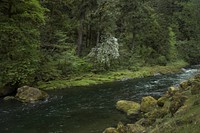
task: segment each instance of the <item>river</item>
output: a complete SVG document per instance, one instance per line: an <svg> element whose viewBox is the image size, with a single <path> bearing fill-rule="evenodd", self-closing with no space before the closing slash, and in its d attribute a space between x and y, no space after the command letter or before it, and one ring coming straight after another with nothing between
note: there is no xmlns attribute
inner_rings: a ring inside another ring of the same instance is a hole
<svg viewBox="0 0 200 133"><path fill-rule="evenodd" d="M115 109L115 103L119 100L123 99L127 100L131 100L139 102L142 97L150 95L156 98L162 95L166 91L169 86L178 84L181 80L187 79L195 74L197 71L196 67L184 69L184 73L161 75L150 77L127 80L128 81L120 81L85 87L74 87L69 89L48 91L50 97L48 101L41 102L33 104L25 104L15 101L4 101L0 98L0 133L101 133L107 127L114 126L120 121L126 121L126 116Z"/></svg>

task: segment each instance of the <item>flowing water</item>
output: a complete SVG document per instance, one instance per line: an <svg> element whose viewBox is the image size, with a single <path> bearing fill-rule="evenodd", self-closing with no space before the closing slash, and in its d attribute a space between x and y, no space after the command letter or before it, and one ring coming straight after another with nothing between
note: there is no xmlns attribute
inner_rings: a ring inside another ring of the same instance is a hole
<svg viewBox="0 0 200 133"><path fill-rule="evenodd" d="M126 116L115 109L115 104L119 99L131 100L139 102L142 97L150 95L157 98L165 92L169 86L173 85L177 85L181 80L187 79L193 75L197 72L197 68L189 68L185 69L183 73L175 74L163 75L151 77L141 78L124 81L121 81L86 87L75 87L68 89L64 90L48 91L50 95L50 99L48 101L31 104L25 104L15 101L6 101L0 100L0 133L101 133L107 127L114 126L120 121L126 121Z"/></svg>

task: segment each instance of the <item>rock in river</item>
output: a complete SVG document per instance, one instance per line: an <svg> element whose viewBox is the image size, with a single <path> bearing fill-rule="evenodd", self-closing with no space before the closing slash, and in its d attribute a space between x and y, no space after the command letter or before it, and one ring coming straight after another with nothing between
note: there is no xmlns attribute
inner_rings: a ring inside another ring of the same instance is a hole
<svg viewBox="0 0 200 133"><path fill-rule="evenodd" d="M115 129L116 128L110 127L106 129L105 130L103 133L120 133Z"/></svg>
<svg viewBox="0 0 200 133"><path fill-rule="evenodd" d="M7 101L15 99L15 97L13 96L7 96L2 99L5 101Z"/></svg>
<svg viewBox="0 0 200 133"><path fill-rule="evenodd" d="M121 100L116 103L116 107L117 109L126 113L127 113L128 117L130 115L138 114L138 113L140 110L140 104L133 101Z"/></svg>
<svg viewBox="0 0 200 133"><path fill-rule="evenodd" d="M142 126L138 124L127 124L127 133L145 133L145 128Z"/></svg>
<svg viewBox="0 0 200 133"><path fill-rule="evenodd" d="M24 102L28 102L32 103L39 100L44 100L48 98L48 94L47 93L36 88L31 87L27 86L24 86L19 88L18 87L16 97L19 101Z"/></svg>

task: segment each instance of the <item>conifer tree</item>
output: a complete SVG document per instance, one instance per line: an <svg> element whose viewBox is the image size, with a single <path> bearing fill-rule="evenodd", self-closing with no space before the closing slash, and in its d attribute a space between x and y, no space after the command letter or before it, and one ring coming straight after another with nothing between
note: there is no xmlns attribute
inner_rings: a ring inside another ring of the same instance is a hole
<svg viewBox="0 0 200 133"><path fill-rule="evenodd" d="M12 84L21 84L29 82L33 80L38 67L38 63L40 59L39 56L39 50L40 46L39 37L40 33L39 30L40 26L44 23L44 10L41 6L38 0L27 0L29 1L21 0L1 0L0 3L0 60L0 74L1 86Z"/></svg>

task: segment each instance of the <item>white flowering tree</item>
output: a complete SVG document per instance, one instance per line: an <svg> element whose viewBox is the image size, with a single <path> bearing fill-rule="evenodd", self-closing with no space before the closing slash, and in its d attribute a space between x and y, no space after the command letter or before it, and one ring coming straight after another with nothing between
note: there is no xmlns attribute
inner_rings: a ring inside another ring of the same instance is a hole
<svg viewBox="0 0 200 133"><path fill-rule="evenodd" d="M112 60L117 60L119 57L120 56L119 51L119 46L117 38L113 37L115 36L109 35L107 35L102 37L100 42L94 49L93 47L90 53L89 52L89 57L93 59L94 61L94 63L96 63L106 68L110 67Z"/></svg>

